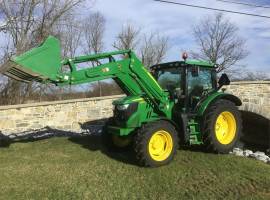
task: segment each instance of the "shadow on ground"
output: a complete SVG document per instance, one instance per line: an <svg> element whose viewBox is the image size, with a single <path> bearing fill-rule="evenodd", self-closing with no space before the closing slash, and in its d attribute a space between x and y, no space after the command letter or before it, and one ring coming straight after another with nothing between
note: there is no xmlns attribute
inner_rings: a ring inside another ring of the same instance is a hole
<svg viewBox="0 0 270 200"><path fill-rule="evenodd" d="M106 119L101 120L97 120L88 122L81 124L81 129L82 131L78 133L70 131L65 131L57 129L52 128L48 126L38 130L35 130L18 133L11 134L7 136L0 132L0 148L7 148L13 143L26 143L33 142L46 139L53 137L66 137L71 142L78 144L83 148L87 149L91 151L100 151L107 156L118 161L129 164L136 165L138 164L135 161L133 153L130 148L123 151L115 151L109 150L102 144L101 135L102 130L104 123Z"/></svg>
<svg viewBox="0 0 270 200"><path fill-rule="evenodd" d="M243 123L243 135L242 140L244 144L244 147L255 151L257 150L264 151L270 148L270 120L262 116L255 113L244 111L241 112L242 115Z"/></svg>
<svg viewBox="0 0 270 200"><path fill-rule="evenodd" d="M0 147L4 148L8 148L12 143L20 142L21 143L34 142L40 140L47 139L53 137L67 137L69 141L78 144L82 147L91 151L95 151L99 150L106 155L111 158L129 164L136 165L133 153L131 150L127 149L123 152L116 151L112 152L107 150L105 146L102 144L101 137L102 128L106 119L87 122L81 125L82 132L78 133L70 131L65 131L57 129L54 129L48 126L42 129L24 132L17 134L11 134L8 136L6 136L0 132ZM270 121L267 119L254 113L246 112L242 112L243 122L243 133L242 142L240 142L238 146L253 150L254 151L258 150L262 151L266 151L269 147L270 141ZM195 145L197 146L182 146L181 149L185 150L203 152L208 153L208 151L202 146Z"/></svg>
<svg viewBox="0 0 270 200"><path fill-rule="evenodd" d="M92 151L96 151L98 150L100 151L107 156L115 160L125 163L133 165L138 165L138 164L134 158L136 158L133 156L135 156L131 148L120 151L119 150L117 151L108 150L102 143L100 135L90 135L88 136L74 137L70 137L69 140L70 141L77 144L81 145L81 147Z"/></svg>

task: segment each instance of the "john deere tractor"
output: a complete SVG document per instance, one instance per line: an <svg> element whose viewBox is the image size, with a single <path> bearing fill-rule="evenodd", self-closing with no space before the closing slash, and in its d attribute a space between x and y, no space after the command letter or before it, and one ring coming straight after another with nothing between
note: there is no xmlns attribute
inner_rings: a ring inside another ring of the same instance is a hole
<svg viewBox="0 0 270 200"><path fill-rule="evenodd" d="M114 110L113 117L108 120L104 129L103 138L108 148L125 148L131 145L136 155L138 162L145 166L155 167L167 164L173 159L179 144L190 145L202 145L216 153L228 153L236 144L241 134L242 125L240 113L236 107L241 105L241 100L237 97L219 90L222 86L230 84L228 77L224 73L217 82L216 65L205 61L187 60L185 56L183 61L165 63L152 66L150 72L144 67L142 63L131 50L127 50L61 59L61 53L59 40L51 36L42 44L21 55L12 58L5 68L5 74L15 79L26 82L34 81L46 84L50 83L60 86L81 84L112 78L120 87L127 96L113 102ZM81 69L77 64L89 62L98 63L98 66Z"/></svg>

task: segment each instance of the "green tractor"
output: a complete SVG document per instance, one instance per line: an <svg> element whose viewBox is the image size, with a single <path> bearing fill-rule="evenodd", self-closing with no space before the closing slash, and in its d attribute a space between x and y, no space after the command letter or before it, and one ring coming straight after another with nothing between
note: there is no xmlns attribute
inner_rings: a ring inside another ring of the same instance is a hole
<svg viewBox="0 0 270 200"><path fill-rule="evenodd" d="M139 162L144 166L156 167L167 164L173 159L179 144L188 145L202 145L216 153L227 153L234 148L240 137L242 129L242 121L237 106L241 106L241 101L238 97L219 91L223 85L231 84L228 78L224 73L217 82L216 65L208 62L188 60L185 53L183 61L165 63L152 66L150 72L144 67L142 63L131 50L127 50L62 59L59 40L51 36L43 44L21 55L12 58L3 71L6 75L18 80L28 82L36 81L42 83L50 83L60 86L81 84L112 78L120 87L127 96L113 102L114 114L105 125L103 133L103 138L108 148L125 148L131 145ZM89 62L99 63L98 66L81 69L78 64Z"/></svg>

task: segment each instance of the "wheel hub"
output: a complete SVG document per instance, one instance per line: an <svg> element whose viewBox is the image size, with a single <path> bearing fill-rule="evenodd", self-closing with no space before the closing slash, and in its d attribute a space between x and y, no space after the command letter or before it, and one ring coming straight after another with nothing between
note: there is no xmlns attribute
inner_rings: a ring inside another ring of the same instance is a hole
<svg viewBox="0 0 270 200"><path fill-rule="evenodd" d="M236 121L234 116L231 112L225 111L226 112L222 112L217 118L215 126L215 131L217 139L221 144L228 144L232 142L235 137L236 133Z"/></svg>
<svg viewBox="0 0 270 200"><path fill-rule="evenodd" d="M148 146L150 156L155 160L157 161L161 161L165 160L169 157L171 153L173 148L173 144L171 135L167 132L162 130L154 133L150 139L149 144L149 148Z"/></svg>

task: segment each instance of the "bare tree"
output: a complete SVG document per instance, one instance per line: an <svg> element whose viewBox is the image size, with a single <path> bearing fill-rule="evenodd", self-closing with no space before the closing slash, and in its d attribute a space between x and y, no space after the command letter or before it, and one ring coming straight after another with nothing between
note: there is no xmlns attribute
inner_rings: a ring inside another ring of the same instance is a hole
<svg viewBox="0 0 270 200"><path fill-rule="evenodd" d="M118 35L117 34L116 40L113 45L113 47L119 50L126 50L128 49L135 50L139 43L140 42L140 38L139 38L141 30L140 28L135 28L132 24L128 24L124 26L123 25L122 29Z"/></svg>
<svg viewBox="0 0 270 200"><path fill-rule="evenodd" d="M104 39L105 25L106 21L104 17L101 13L97 12L92 14L85 18L83 28L85 42L84 52L87 54L95 54L99 53L103 50L104 46ZM102 96L102 86L98 80L99 94L99 96ZM99 64L98 62L92 62L92 65L95 66Z"/></svg>
<svg viewBox="0 0 270 200"><path fill-rule="evenodd" d="M57 25L66 23L66 17L72 15L73 8L85 0L69 0L65 1L57 0L37 0L39 1L31 0L2 0L0 3L0 16L5 20L6 24L4 31L12 38L14 50L17 54L28 49L44 40L49 34L53 34L53 28Z"/></svg>
<svg viewBox="0 0 270 200"><path fill-rule="evenodd" d="M101 85L101 86L103 90L103 96L115 95L122 94L123 94L123 92L119 86L114 82L101 82L99 86L98 84L93 84L91 88L87 94L87 96L91 97L98 96L99 94L99 89L100 85Z"/></svg>
<svg viewBox="0 0 270 200"><path fill-rule="evenodd" d="M10 55L19 54L37 45L42 41L50 34L55 35L58 26L65 25L70 22L65 19L70 19L76 7L85 0L68 0L64 1L60 0L2 0L0 3L0 20L4 21L4 25L1 27L0 32L4 34L6 40L11 41L7 44L10 51L6 52L3 58L8 59ZM21 103L33 90L32 83L26 85L10 79L8 79L2 95L6 94L5 98L15 101L11 103Z"/></svg>
<svg viewBox="0 0 270 200"><path fill-rule="evenodd" d="M81 23L79 23L79 20L73 19L67 19L68 24L64 26L62 25L57 27L58 31L58 34L61 41L62 53L63 56L66 57L74 57L76 54L79 47L81 43L82 35L82 30L81 32L82 27L77 25Z"/></svg>
<svg viewBox="0 0 270 200"><path fill-rule="evenodd" d="M61 24L55 26L55 34L60 40L61 44L62 56L65 57L71 58L75 56L78 52L82 37L82 26L80 25L81 20L80 18L76 19L71 14L70 16L66 16L65 23ZM66 97L66 93L70 93L70 95L73 91L72 92L73 87L71 85L67 87L61 87L57 88L51 85L43 85L39 87L45 89L44 91L48 91L48 90L50 86L50 90L55 90L55 92L59 94L58 96L58 100L62 100ZM62 71L68 71L69 73L69 66L62 66ZM41 97L44 94L40 93Z"/></svg>
<svg viewBox="0 0 270 200"><path fill-rule="evenodd" d="M168 48L168 38L166 37L162 37L158 34L160 33L152 33L148 36L145 34L144 33L142 45L140 50L140 54L142 61L145 66L150 67L153 65L160 63L164 58L167 52Z"/></svg>
<svg viewBox="0 0 270 200"><path fill-rule="evenodd" d="M199 47L198 52L192 52L192 56L197 59L201 59L208 60L214 63L219 63L218 72L219 72L229 68L233 65L247 56L248 54L245 47L245 40L237 34L238 30L237 26L224 17L224 15L220 13L213 16L208 16L203 19L200 23L193 27L193 34L197 43Z"/></svg>
<svg viewBox="0 0 270 200"><path fill-rule="evenodd" d="M246 71L243 76L244 77L240 77L240 79L238 76L238 80L245 81L256 81L269 80L270 76L269 78L269 75L263 72L257 71Z"/></svg>
<svg viewBox="0 0 270 200"><path fill-rule="evenodd" d="M86 42L85 50L85 53L89 54L94 53L94 54L99 53L104 49L104 39L105 25L106 21L104 17L101 13L97 12L92 14L85 18L84 23L83 31L84 33L84 38Z"/></svg>
<svg viewBox="0 0 270 200"><path fill-rule="evenodd" d="M119 34L117 35L116 40L112 46L119 50L127 49L131 49L137 53L140 57L142 61L145 66L149 67L155 64L159 63L164 59L166 54L168 50L168 38L160 35L161 34L157 32L149 34L141 34L142 30L139 28L135 28L133 25L129 24L125 26L123 26L123 27Z"/></svg>

